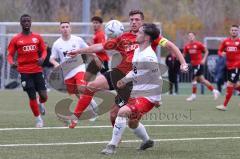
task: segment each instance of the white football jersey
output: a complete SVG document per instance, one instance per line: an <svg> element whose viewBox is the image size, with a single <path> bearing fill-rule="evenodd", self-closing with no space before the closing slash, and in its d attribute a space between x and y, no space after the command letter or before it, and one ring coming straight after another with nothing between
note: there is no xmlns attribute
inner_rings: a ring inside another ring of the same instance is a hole
<svg viewBox="0 0 240 159"><path fill-rule="evenodd" d="M71 35L70 39L66 41L63 40L62 37L58 38L54 43L52 47L51 57L50 58L58 59L60 60L60 64L67 60L69 57L65 54L69 51L75 50L80 48L84 48L88 47L88 46L82 38L72 35ZM85 64L82 64L75 68L67 74L64 78L65 80L70 78L74 76L79 72L85 72Z"/></svg>
<svg viewBox="0 0 240 159"><path fill-rule="evenodd" d="M149 46L142 51L141 52L139 48L135 49L134 55L132 60L133 68L126 76L126 79L131 79L130 81L134 82L133 83L133 88L131 93L131 97L144 97L154 103L154 102L158 102L162 99L161 98L162 80L159 67L158 59L155 52L153 50L151 46Z"/></svg>

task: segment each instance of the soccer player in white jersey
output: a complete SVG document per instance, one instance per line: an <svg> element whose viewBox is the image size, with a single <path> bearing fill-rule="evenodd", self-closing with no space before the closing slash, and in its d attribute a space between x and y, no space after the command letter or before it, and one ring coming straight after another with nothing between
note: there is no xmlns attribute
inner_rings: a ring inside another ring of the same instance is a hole
<svg viewBox="0 0 240 159"><path fill-rule="evenodd" d="M67 52L70 51L81 48L85 48L88 47L88 46L82 38L72 35L71 34L71 29L70 22L60 22L60 27L61 37L58 38L54 43L52 47L52 51L50 59L50 62L55 66L53 67L58 67L58 66L69 58L72 58L68 56L67 57ZM84 81L85 69L85 64L82 64L75 68L71 71L64 77L64 81L66 85L68 93L71 94L75 94L79 99L79 94L81 87L81 86L85 86L87 84L85 80ZM93 107L92 110L96 108L97 107L96 103L93 99L89 106ZM78 102L78 104L84 99L80 98ZM85 99L89 97L83 95ZM75 109L74 112L77 112L80 111ZM94 111L91 113L96 114ZM56 61L60 60L59 61L59 62ZM91 108L88 109L91 110Z"/></svg>
<svg viewBox="0 0 240 159"><path fill-rule="evenodd" d="M124 87L128 82L133 82L133 87L130 98L127 104L120 108L114 126L111 140L106 147L101 153L106 155L110 154L114 154L116 152L116 148L127 125L127 122L136 121L138 126L132 131L143 141L139 149L141 150L145 150L148 148L153 147L154 143L149 137L143 124L139 122L142 116L151 110L155 106L160 102L161 98L161 89L162 81L158 61L156 54L153 50L151 46L151 42L158 38L160 33L159 29L157 28L155 24L149 24L145 23L139 30L137 34L136 40L139 46L134 52L132 63L133 63L132 70L123 78L117 82L117 86L120 88ZM186 71L187 67L183 69Z"/></svg>

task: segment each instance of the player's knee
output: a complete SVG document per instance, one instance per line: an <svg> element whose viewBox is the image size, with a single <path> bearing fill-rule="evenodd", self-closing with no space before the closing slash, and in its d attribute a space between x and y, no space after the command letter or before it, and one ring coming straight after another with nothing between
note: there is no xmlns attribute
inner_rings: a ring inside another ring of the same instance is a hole
<svg viewBox="0 0 240 159"><path fill-rule="evenodd" d="M125 117L129 117L131 113L130 107L129 109L127 106L124 106L120 108L118 112L117 116Z"/></svg>
<svg viewBox="0 0 240 159"><path fill-rule="evenodd" d="M136 119L133 119L129 120L128 124L129 128L134 129L136 129L138 126L139 122L140 121Z"/></svg>
<svg viewBox="0 0 240 159"><path fill-rule="evenodd" d="M110 113L110 117L114 117L113 118L115 117L115 119L118 114L119 108L119 107L115 105L114 105L111 110Z"/></svg>
<svg viewBox="0 0 240 159"><path fill-rule="evenodd" d="M89 88L94 91L95 90L98 88L98 84L94 81L93 82L89 82L87 86Z"/></svg>
<svg viewBox="0 0 240 159"><path fill-rule="evenodd" d="M48 97L45 93L44 95L40 95L40 100L39 98L40 102L41 103L45 103L47 101Z"/></svg>
<svg viewBox="0 0 240 159"><path fill-rule="evenodd" d="M197 78L195 82L195 79L192 83L192 85L197 85Z"/></svg>

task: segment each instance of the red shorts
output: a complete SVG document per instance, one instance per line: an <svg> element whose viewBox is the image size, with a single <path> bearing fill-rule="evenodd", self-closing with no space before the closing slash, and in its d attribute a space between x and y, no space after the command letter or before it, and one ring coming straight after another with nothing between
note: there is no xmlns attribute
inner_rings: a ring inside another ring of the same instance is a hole
<svg viewBox="0 0 240 159"><path fill-rule="evenodd" d="M141 119L141 117L152 109L156 104L151 102L146 98L142 97L137 97L139 98L129 99L129 100L126 106L127 106L131 109L132 113L130 117L128 118L133 119L137 119L137 120Z"/></svg>
<svg viewBox="0 0 240 159"><path fill-rule="evenodd" d="M76 75L71 78L68 79L64 81L66 85L68 93L71 94L77 94L78 92L77 86L85 86L87 83L84 79L85 72L78 72Z"/></svg>

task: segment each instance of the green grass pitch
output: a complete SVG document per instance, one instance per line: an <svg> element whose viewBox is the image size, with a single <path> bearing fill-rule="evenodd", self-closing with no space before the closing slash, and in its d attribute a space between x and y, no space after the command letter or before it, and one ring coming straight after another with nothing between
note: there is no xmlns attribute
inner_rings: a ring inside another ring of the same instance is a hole
<svg viewBox="0 0 240 159"><path fill-rule="evenodd" d="M114 158L125 159L146 159L198 159L202 158L231 159L239 158L240 154L240 117L239 96L233 96L229 104L228 111L222 112L215 109L215 106L222 103L224 96L221 96L219 100L214 101L212 95L199 95L196 101L190 103L185 101L186 95L171 96L167 95L163 95L163 104L159 109L155 108L148 115L144 116L142 121L146 126L147 131L152 139L156 140L154 148L148 150L144 152L140 152L135 149L141 144L131 131L127 128L122 139L123 141L117 150L117 154L110 156L104 156L99 153L105 147L106 142L110 140L112 131L108 117L108 113L101 116L95 122L85 121L81 121L76 129L64 129L62 124L56 118L54 111L54 106L57 101L67 96L53 91L49 92L49 99L47 103L47 113L44 118L46 129L24 129L27 128L34 128L34 120L28 105L27 96L21 91L0 91L0 159L97 159ZM7 128L20 128L18 129L5 129Z"/></svg>

